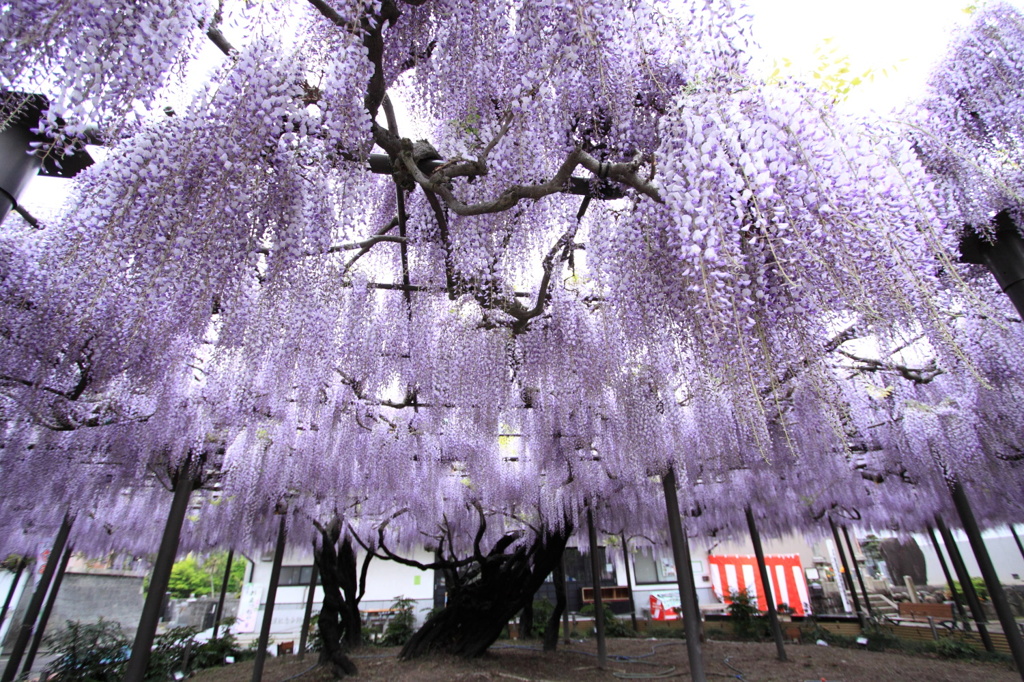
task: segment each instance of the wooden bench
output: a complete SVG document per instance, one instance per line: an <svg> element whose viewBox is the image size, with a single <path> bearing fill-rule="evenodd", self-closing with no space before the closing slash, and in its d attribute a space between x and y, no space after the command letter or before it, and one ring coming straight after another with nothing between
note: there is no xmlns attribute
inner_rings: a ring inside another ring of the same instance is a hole
<svg viewBox="0 0 1024 682"><path fill-rule="evenodd" d="M897 625L907 622L920 623L932 622L951 630L957 627L952 604L946 603L925 603L899 602L898 607L898 617L889 616L887 619Z"/></svg>

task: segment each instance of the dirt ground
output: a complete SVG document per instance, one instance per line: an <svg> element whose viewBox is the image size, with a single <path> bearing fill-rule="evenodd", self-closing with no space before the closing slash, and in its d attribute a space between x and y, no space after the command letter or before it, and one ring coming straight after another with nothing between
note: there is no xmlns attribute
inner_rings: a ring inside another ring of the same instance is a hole
<svg viewBox="0 0 1024 682"><path fill-rule="evenodd" d="M533 646L507 642L496 643L485 657L474 661L440 658L401 663L396 659L397 649L368 648L353 658L359 668L358 680L377 680L426 682L523 680L540 682L639 679L685 679L690 678L685 645L681 640L609 639L608 646L609 661L606 671L597 669L596 643L592 640L559 647L559 652L548 656ZM904 680L926 680L930 682L997 681L1019 681L1021 677L1006 664L957 661L891 652L874 652L808 644L786 646L788 662L776 661L774 644L707 641L704 646L705 670L709 678L729 678L755 682L898 682ZM314 668L315 655L307 655L304 662L293 656L268 659L263 676L264 682L282 682L293 679L310 682L332 679L323 669ZM253 665L247 661L220 669L202 671L193 678L202 682L250 681Z"/></svg>

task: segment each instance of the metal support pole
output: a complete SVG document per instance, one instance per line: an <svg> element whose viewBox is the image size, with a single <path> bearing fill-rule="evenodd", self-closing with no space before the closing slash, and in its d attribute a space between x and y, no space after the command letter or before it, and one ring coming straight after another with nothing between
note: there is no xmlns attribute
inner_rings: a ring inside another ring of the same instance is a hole
<svg viewBox="0 0 1024 682"><path fill-rule="evenodd" d="M30 672L43 637L64 577L69 560L73 552L73 545L69 545L62 555L44 606L35 629L34 635L22 668L22 674L26 676Z"/></svg>
<svg viewBox="0 0 1024 682"><path fill-rule="evenodd" d="M706 682L699 623L700 616L695 594L695 588L688 544L683 529L679 509L674 469L670 466L662 479L667 508L668 524L676 567L677 579L680 594L690 671L693 682Z"/></svg>
<svg viewBox="0 0 1024 682"><path fill-rule="evenodd" d="M847 527L844 525L841 529L850 553L850 558L864 601L867 614L873 617L873 611L870 603L870 599L863 578L861 570L856 558L855 553Z"/></svg>
<svg viewBox="0 0 1024 682"><path fill-rule="evenodd" d="M854 587L853 580L850 569L842 543L836 526L831 517L828 517L829 524L832 531L834 540L836 545L843 571L843 577L846 587L851 595L854 608L859 620L862 630L865 626L864 616L860 606L860 602L856 591Z"/></svg>
<svg viewBox="0 0 1024 682"><path fill-rule="evenodd" d="M1021 541L1012 523L1008 525L1012 535L1017 545L1019 551L1024 558L1024 545ZM2 618L0 618L0 623L2 623Z"/></svg>
<svg viewBox="0 0 1024 682"><path fill-rule="evenodd" d="M182 528L194 484L189 458L179 469L174 482L174 494L161 541L132 649L131 657L127 665L124 678L124 682L142 682L145 678L152 647L164 599L173 565L176 557Z"/></svg>
<svg viewBox="0 0 1024 682"><path fill-rule="evenodd" d="M989 593L990 598L998 616L1018 671L1024 681L1024 641L986 547L964 489L959 480L954 479L949 484L951 494L963 527L967 535Z"/></svg>
<svg viewBox="0 0 1024 682"><path fill-rule="evenodd" d="M219 627L223 614L223 609L231 572L234 551L232 547L228 554L217 605L215 613L215 618L211 640L217 640Z"/></svg>
<svg viewBox="0 0 1024 682"><path fill-rule="evenodd" d="M937 528L945 543L953 566L958 578L966 600L971 611L980 637L987 652L994 653L995 649L987 628L987 620L968 572L952 534L941 517L936 515L935 519Z"/></svg>
<svg viewBox="0 0 1024 682"><path fill-rule="evenodd" d="M303 660L306 649L316 587L318 582L319 574L318 566L314 560L311 577L309 585L304 614L302 629L300 636L299 653L299 661Z"/></svg>
<svg viewBox="0 0 1024 682"><path fill-rule="evenodd" d="M268 588L266 605L253 667L252 682L261 682L268 646L270 630L285 547L286 541L286 526L287 516L283 513L280 519L278 535L275 550L270 581Z"/></svg>
<svg viewBox="0 0 1024 682"><path fill-rule="evenodd" d="M762 545L759 533L751 507L747 506L745 511L747 522L763 588L771 632L776 645L778 661L787 661L782 631L779 621Z"/></svg>
<svg viewBox="0 0 1024 682"><path fill-rule="evenodd" d="M967 615L966 610L954 583L949 567L942 552L934 529L928 524L927 530L948 586L950 590L953 602L965 627L966 631L971 632L970 620Z"/></svg>
<svg viewBox="0 0 1024 682"><path fill-rule="evenodd" d="M5 620L17 586L20 580L21 576L29 562L25 557L21 557L18 561L17 566L13 580L6 597L3 606L0 610L0 627Z"/></svg>
<svg viewBox="0 0 1024 682"><path fill-rule="evenodd" d="M623 545L624 562L627 586L627 590L630 607L630 613L632 628L634 632L638 632L638 627L636 615L636 606L634 600L633 588L630 567L631 559L628 547L628 539L624 531L621 536Z"/></svg>
<svg viewBox="0 0 1024 682"><path fill-rule="evenodd" d="M607 666L607 653L605 637L605 618L600 580L601 569L598 554L597 536L593 518L592 508L588 505L587 510L588 535L590 546L589 551L594 599L595 621L597 632L598 668L604 670Z"/></svg>
<svg viewBox="0 0 1024 682"><path fill-rule="evenodd" d="M59 562L59 557L63 554L73 521L71 516L65 514L55 540L48 560L24 616L19 633L1 680L5 682L11 682L17 675L22 659L30 641L35 623L38 617L50 584Z"/></svg>

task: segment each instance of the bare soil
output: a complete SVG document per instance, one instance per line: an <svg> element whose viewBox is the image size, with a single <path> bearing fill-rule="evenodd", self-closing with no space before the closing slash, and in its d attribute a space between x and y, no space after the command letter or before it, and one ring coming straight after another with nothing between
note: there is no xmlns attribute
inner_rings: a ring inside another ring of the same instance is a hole
<svg viewBox="0 0 1024 682"><path fill-rule="evenodd" d="M685 642L671 639L608 639L608 665L604 671L597 668L596 643L592 640L560 645L557 653L545 654L533 643L499 642L484 657L470 661L448 658L432 658L408 662L397 661L398 648L365 648L353 657L360 671L355 680L375 680L428 682L525 680L539 682L638 679L686 679L690 677ZM778 662L773 643L709 641L704 644L705 669L709 678L729 678L755 682L898 682L904 680L926 680L930 682L996 681L1018 681L1022 678L1008 664L946 660L935 657L887 652L876 652L806 644L787 644L788 662ZM315 654L308 654L303 662L292 656L268 659L264 671L263 682L282 682L293 679L310 682L333 679L325 670L315 667ZM245 662L218 669L202 671L193 678L202 682L232 682L252 679L252 662Z"/></svg>

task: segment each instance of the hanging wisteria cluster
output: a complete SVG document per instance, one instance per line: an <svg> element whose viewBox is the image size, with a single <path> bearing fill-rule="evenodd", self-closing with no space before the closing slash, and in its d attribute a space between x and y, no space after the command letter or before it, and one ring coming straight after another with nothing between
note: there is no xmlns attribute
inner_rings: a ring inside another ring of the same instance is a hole
<svg viewBox="0 0 1024 682"><path fill-rule="evenodd" d="M173 474L189 466L205 491L194 498L187 545L264 546L283 512L296 545L316 538L310 521L343 518L367 539L385 522L392 547L411 547L445 521L471 541L480 510L493 517L490 538L514 527L573 525L584 507L601 509L602 527L663 538L663 524L650 505L669 466L679 475L691 531L728 537L743 528L745 506L757 509L773 533L842 513L875 524L925 522L940 503L944 475L1015 495L1019 492L1020 321L1002 319L988 291L970 291L956 264L960 219L982 226L995 210L1019 209L1018 14L995 4L954 51L974 66L944 69L913 143L888 124L847 116L823 93L801 82L760 83L748 69L755 47L744 12L725 1L464 0L288 2L275 6L173 1L142 3L0 3L0 82L5 90L44 93L51 103L40 124L62 147L102 138L110 157L80 176L62 218L39 232L8 225L0 234L1 528L19 530L0 550L31 550L70 512L98 551L153 548L152 509ZM952 135L966 116L977 123L978 136Z"/></svg>

